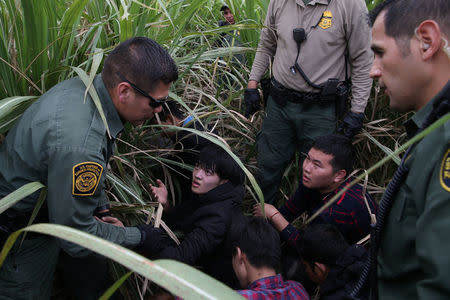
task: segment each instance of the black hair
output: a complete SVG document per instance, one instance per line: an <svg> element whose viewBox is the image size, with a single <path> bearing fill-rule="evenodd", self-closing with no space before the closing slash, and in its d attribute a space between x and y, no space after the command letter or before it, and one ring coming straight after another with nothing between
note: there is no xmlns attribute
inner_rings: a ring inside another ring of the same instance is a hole
<svg viewBox="0 0 450 300"><path fill-rule="evenodd" d="M168 115L172 115L179 119L183 119L185 118L185 114L181 109L179 104L175 101L168 101L162 105L162 111L158 113L160 120L164 122L167 121L167 117Z"/></svg>
<svg viewBox="0 0 450 300"><path fill-rule="evenodd" d="M394 38L403 55L407 55L410 51L409 44L411 38L414 34L414 30L425 20L433 20L437 22L447 36L450 34L450 0L386 0L375 7L369 14L370 24L372 27L380 13L385 12L384 23L386 36Z"/></svg>
<svg viewBox="0 0 450 300"><path fill-rule="evenodd" d="M234 219L231 227L229 240L232 251L233 256L235 256L237 252L236 246L240 248L242 252L246 255L251 265L257 268L265 267L269 267L277 270L280 265L281 250L280 245L280 238L278 233L263 217L243 216L242 217Z"/></svg>
<svg viewBox="0 0 450 300"><path fill-rule="evenodd" d="M323 136L316 139L312 147L325 153L333 156L333 158L330 162L333 168L334 172L344 169L347 173L348 176L353 169L354 155L354 150L350 139L342 135L333 134L331 135Z"/></svg>
<svg viewBox="0 0 450 300"><path fill-rule="evenodd" d="M311 224L300 230L300 237L296 242L296 248L299 255L305 262L312 264L316 262L322 263L329 266L334 265L337 260L350 246L340 232L334 225L328 224Z"/></svg>
<svg viewBox="0 0 450 300"><path fill-rule="evenodd" d="M226 11L224 10L229 9L229 7L225 4L223 5L222 6L220 9L221 12Z"/></svg>
<svg viewBox="0 0 450 300"><path fill-rule="evenodd" d="M178 70L174 61L166 50L160 45L153 40L145 37L133 37L121 43L114 49L110 53L105 60L104 67L102 71L102 77L107 89L113 89L118 83L122 82L126 79L147 92L152 92L160 81L166 84L168 84L178 79Z"/></svg>
<svg viewBox="0 0 450 300"><path fill-rule="evenodd" d="M222 179L226 179L230 181L233 185L238 185L243 184L244 180L244 173L235 160L221 147L215 144L210 144L201 149L199 154L199 158L196 165L206 170L210 170L214 172Z"/></svg>

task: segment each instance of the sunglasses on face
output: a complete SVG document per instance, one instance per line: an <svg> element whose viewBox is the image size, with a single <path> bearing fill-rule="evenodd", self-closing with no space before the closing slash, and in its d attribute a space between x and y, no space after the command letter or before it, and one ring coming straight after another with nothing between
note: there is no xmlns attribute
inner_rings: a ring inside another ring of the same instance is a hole
<svg viewBox="0 0 450 300"><path fill-rule="evenodd" d="M149 99L149 105L154 108L156 108L164 104L167 100L169 96L164 97L159 99L157 99L151 96L144 91L140 88L125 78L119 74L119 76L123 81L128 83L133 89L141 95Z"/></svg>

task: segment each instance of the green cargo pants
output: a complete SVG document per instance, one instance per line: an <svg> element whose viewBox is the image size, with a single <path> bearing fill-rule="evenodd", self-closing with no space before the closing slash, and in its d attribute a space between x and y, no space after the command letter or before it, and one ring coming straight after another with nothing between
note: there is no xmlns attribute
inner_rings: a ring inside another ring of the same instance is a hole
<svg viewBox="0 0 450 300"><path fill-rule="evenodd" d="M307 153L313 142L317 137L334 133L336 129L336 124L335 107L334 103L324 106L316 104L308 104L288 102L284 107L279 106L270 96L266 108L266 115L263 121L262 128L257 139L257 167L258 165L257 178L258 182L262 190L264 197L266 203L273 203L277 200L277 196L280 185L282 175L292 158L296 150Z"/></svg>

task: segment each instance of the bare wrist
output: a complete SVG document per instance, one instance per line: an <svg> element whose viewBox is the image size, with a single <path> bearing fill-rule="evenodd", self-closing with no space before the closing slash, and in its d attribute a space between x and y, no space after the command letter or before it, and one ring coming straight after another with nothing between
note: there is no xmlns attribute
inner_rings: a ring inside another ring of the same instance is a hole
<svg viewBox="0 0 450 300"><path fill-rule="evenodd" d="M281 212L277 211L275 212L269 217L269 221L272 221L273 217L280 213Z"/></svg>
<svg viewBox="0 0 450 300"><path fill-rule="evenodd" d="M258 85L258 82L254 80L250 80L248 83L248 84L247 88L252 89L256 89Z"/></svg>

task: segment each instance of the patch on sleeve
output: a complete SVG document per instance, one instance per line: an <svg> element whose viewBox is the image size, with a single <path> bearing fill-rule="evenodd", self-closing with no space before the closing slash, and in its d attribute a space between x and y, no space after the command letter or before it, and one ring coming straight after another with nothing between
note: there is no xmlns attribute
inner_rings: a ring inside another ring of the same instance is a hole
<svg viewBox="0 0 450 300"><path fill-rule="evenodd" d="M447 191L450 192L450 149L449 149L443 158L440 170L440 183L443 188Z"/></svg>
<svg viewBox="0 0 450 300"><path fill-rule="evenodd" d="M95 162L85 162L78 164L73 167L73 181L72 194L78 196L89 196L94 194L99 183L103 169L101 165Z"/></svg>

